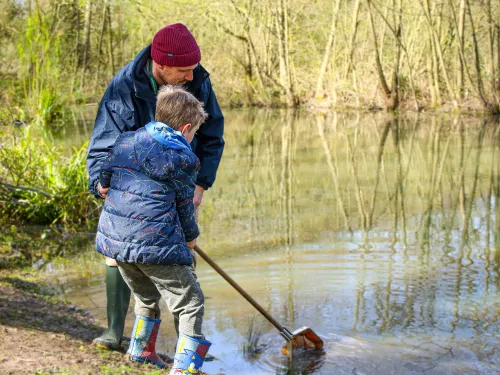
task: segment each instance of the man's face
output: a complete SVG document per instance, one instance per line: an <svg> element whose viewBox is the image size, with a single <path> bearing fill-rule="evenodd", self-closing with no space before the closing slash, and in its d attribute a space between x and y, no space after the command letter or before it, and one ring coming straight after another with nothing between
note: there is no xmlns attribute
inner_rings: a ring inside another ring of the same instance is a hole
<svg viewBox="0 0 500 375"><path fill-rule="evenodd" d="M162 80L163 80L162 84L180 85L184 85L187 81L192 81L193 77L193 72L197 65L197 64L191 66L185 67L176 67L163 65L163 66L159 65L158 68L159 74Z"/></svg>

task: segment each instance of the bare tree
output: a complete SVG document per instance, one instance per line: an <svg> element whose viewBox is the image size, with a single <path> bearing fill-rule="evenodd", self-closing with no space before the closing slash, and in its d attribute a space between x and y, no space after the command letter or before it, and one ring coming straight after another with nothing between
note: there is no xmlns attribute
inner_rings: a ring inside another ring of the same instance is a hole
<svg viewBox="0 0 500 375"><path fill-rule="evenodd" d="M82 71L85 71L88 67L88 63L89 57L91 50L91 32L92 10L92 0L86 0L85 7L85 15L84 32L83 32L85 40L84 41L83 50Z"/></svg>
<svg viewBox="0 0 500 375"><path fill-rule="evenodd" d="M110 5L108 1L106 0L105 5L107 18L106 19L108 35L108 53L109 65L111 69L111 72L114 76L115 70L115 66L113 50L113 38L111 11Z"/></svg>
<svg viewBox="0 0 500 375"><path fill-rule="evenodd" d="M353 66L353 59L355 48L356 39L359 23L359 17L361 0L355 0L355 3L352 16L351 27L351 34L349 40L349 44L347 48L347 53L348 53L345 70L344 74L344 78L347 78Z"/></svg>
<svg viewBox="0 0 500 375"><path fill-rule="evenodd" d="M481 72L480 55L475 26L473 18L470 4L470 0L466 0L467 10L469 17L471 26L471 30L474 48L475 66L477 76L476 81L477 79L477 87L479 96L482 101L485 108L488 108L490 104L489 103L485 95L483 82Z"/></svg>
<svg viewBox="0 0 500 375"><path fill-rule="evenodd" d="M383 92L386 98L390 97L391 91L388 85L384 72L381 60L380 58L380 54L378 46L378 41L371 4L371 0L367 0L367 2L369 13L369 17L372 34L374 46L375 56L375 63L380 83L382 87Z"/></svg>
<svg viewBox="0 0 500 375"><path fill-rule="evenodd" d="M457 107L458 103L456 99L456 96L453 90L446 67L445 61L442 48L436 28L435 21L432 15L429 0L419 0L419 3L423 11L428 24L436 54L439 60L439 64L441 68L442 76L445 82L449 97L453 102L455 107Z"/></svg>
<svg viewBox="0 0 500 375"><path fill-rule="evenodd" d="M290 62L289 39L288 14L288 0L279 0L277 3L275 15L275 24L278 43L279 68L280 76L279 80L281 87L283 87L285 91L285 100L287 105L291 106L298 103L298 99L295 95L295 93Z"/></svg>
<svg viewBox="0 0 500 375"><path fill-rule="evenodd" d="M496 29L497 43L496 42L497 48L497 70L496 68L497 76L496 88L497 96L497 101L499 100L498 97L500 97L500 25L496 25Z"/></svg>
<svg viewBox="0 0 500 375"><path fill-rule="evenodd" d="M496 85L495 80L495 63L494 40L494 26L492 16L491 0L486 0L486 10L488 26L488 45L490 61L490 78L491 86L494 90Z"/></svg>
<svg viewBox="0 0 500 375"><path fill-rule="evenodd" d="M464 50L464 40L465 18L465 0L460 0L459 22L458 29L458 54L459 68L457 71L457 81L460 99L463 99L464 89L464 64L462 51Z"/></svg>
<svg viewBox="0 0 500 375"><path fill-rule="evenodd" d="M341 0L332 0L332 9L333 7L332 15L330 31L329 36L324 55L322 63L319 71L318 78L316 86L316 91L315 98L320 99L323 95L323 82L324 78L330 59L331 52L336 32L337 19L338 17Z"/></svg>
<svg viewBox="0 0 500 375"><path fill-rule="evenodd" d="M395 30L396 30L395 40L396 58L394 64L391 89L391 94L389 99L388 110L396 109L399 105L399 80L401 57L401 52L402 16L402 0L393 0L393 6L395 10L394 17Z"/></svg>

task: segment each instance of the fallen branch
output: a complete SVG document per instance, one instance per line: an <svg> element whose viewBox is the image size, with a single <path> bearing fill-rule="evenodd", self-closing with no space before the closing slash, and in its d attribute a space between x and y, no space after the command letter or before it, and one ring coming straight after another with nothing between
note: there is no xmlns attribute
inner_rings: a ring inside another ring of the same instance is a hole
<svg viewBox="0 0 500 375"><path fill-rule="evenodd" d="M4 186L12 190L18 190L31 191L42 195L49 198L53 198L53 195L50 194L43 191L39 189L25 186L21 185L17 185L17 186L6 183L0 181L0 185Z"/></svg>

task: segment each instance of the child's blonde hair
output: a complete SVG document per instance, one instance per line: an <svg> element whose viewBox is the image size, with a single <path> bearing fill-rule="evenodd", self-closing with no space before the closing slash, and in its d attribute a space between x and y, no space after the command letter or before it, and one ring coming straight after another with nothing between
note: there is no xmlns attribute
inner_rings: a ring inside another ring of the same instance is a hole
<svg viewBox="0 0 500 375"><path fill-rule="evenodd" d="M208 115L203 108L202 103L195 98L192 94L179 86L166 85L161 88L158 93L157 98L156 112L155 117L156 121L163 122L175 130L177 130L182 126L189 123L195 128L203 123Z"/></svg>

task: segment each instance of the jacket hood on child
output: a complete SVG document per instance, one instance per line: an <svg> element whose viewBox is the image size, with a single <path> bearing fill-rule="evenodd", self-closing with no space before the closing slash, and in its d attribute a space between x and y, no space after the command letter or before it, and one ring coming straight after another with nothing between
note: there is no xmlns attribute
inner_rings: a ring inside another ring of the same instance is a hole
<svg viewBox="0 0 500 375"><path fill-rule="evenodd" d="M100 180L103 186L110 186L99 222L96 243L97 251L108 257L127 263L191 265L192 261L190 250L186 243L196 238L200 234L194 216L193 197L197 172L199 168L199 161L182 134L163 123L153 122L134 132L124 132L118 139L102 166Z"/></svg>
<svg viewBox="0 0 500 375"><path fill-rule="evenodd" d="M165 124L160 122L150 122L145 126L148 133L152 137L157 141L162 144L171 149L176 151L180 150L187 149L191 151L191 147L180 131L176 131Z"/></svg>
<svg viewBox="0 0 500 375"><path fill-rule="evenodd" d="M139 165L146 174L151 178L156 180L177 179L179 174L193 173L198 169L199 165L198 158L191 152L191 148L189 144L179 131L175 131L167 125L160 122L151 122L145 126L146 132L142 132L141 137L152 138L164 147L162 148L166 152L153 152L148 148L142 147L143 142L137 142L136 151Z"/></svg>

